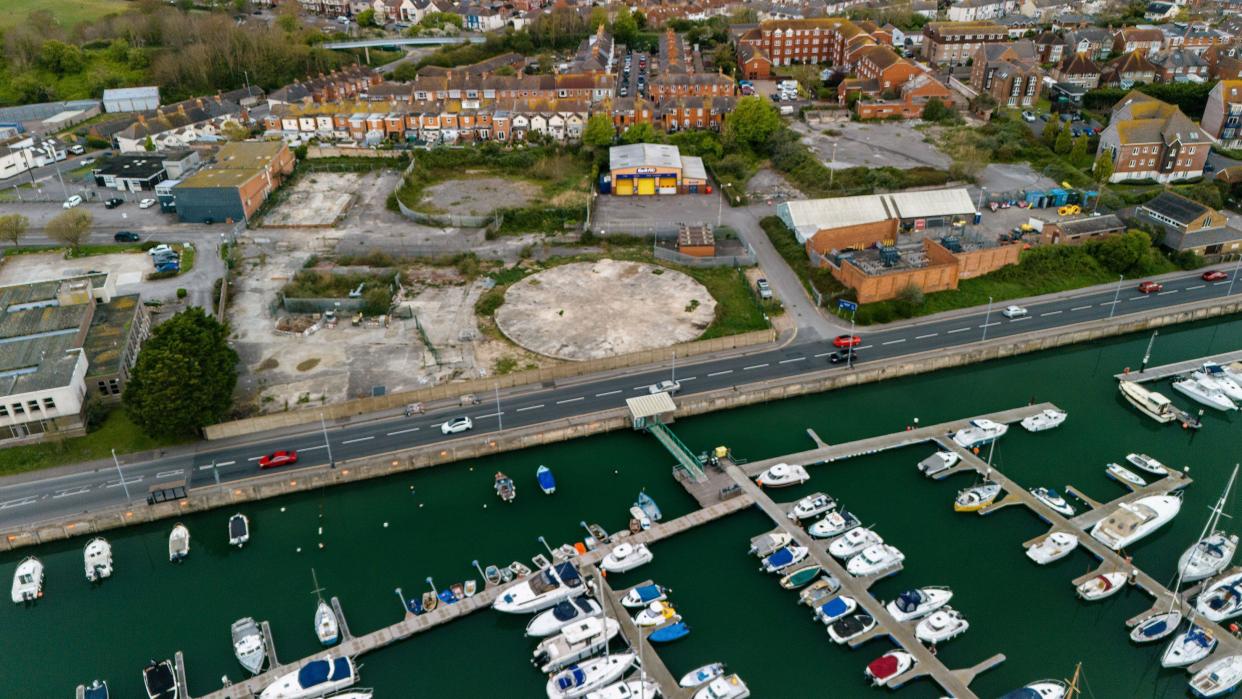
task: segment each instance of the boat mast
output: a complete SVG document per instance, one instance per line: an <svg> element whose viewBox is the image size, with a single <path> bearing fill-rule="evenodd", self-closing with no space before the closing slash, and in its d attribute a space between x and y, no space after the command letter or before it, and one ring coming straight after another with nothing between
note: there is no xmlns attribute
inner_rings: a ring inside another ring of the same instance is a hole
<svg viewBox="0 0 1242 699"><path fill-rule="evenodd" d="M1072 699L1079 694L1081 690L1077 687L1081 669L1081 662L1077 663L1073 677L1068 680L1068 687L1064 699Z"/></svg>
<svg viewBox="0 0 1242 699"><path fill-rule="evenodd" d="M1158 330L1154 330L1145 351L1139 373L1144 373L1147 365L1150 359L1154 341L1158 335Z"/></svg>
<svg viewBox="0 0 1242 699"><path fill-rule="evenodd" d="M321 593L325 590L320 587L317 581L316 573L314 568L312 568L312 576L315 586L313 590L312 589L312 594L315 594L319 603L323 603L323 599Z"/></svg>

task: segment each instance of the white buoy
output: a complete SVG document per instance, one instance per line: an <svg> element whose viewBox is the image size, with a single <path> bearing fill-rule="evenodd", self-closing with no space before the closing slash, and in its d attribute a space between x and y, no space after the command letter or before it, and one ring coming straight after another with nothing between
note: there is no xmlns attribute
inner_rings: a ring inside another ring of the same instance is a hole
<svg viewBox="0 0 1242 699"><path fill-rule="evenodd" d="M487 508L487 504L484 504L483 507L483 509L486 509Z"/></svg>
<svg viewBox="0 0 1242 699"><path fill-rule="evenodd" d="M301 547L297 547L296 550L297 553L301 553L302 552L302 548Z"/></svg>
<svg viewBox="0 0 1242 699"><path fill-rule="evenodd" d="M419 505L419 509L420 508L424 507L424 503L420 503Z"/></svg>
<svg viewBox="0 0 1242 699"><path fill-rule="evenodd" d="M384 522L383 525L384 528L388 528L389 527L389 523L388 522Z"/></svg>
<svg viewBox="0 0 1242 699"><path fill-rule="evenodd" d="M318 529L318 533L321 537L323 533L323 528L321 525Z"/></svg>
<svg viewBox="0 0 1242 699"><path fill-rule="evenodd" d="M322 550L324 547L323 541L319 543L319 548Z"/></svg>
<svg viewBox="0 0 1242 699"><path fill-rule="evenodd" d="M280 508L280 512L284 512L286 511L286 507L281 506L283 507Z"/></svg>

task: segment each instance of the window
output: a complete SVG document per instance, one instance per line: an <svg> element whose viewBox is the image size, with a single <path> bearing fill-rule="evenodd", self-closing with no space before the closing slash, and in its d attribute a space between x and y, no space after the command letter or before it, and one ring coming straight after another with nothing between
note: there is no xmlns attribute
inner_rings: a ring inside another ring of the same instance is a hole
<svg viewBox="0 0 1242 699"><path fill-rule="evenodd" d="M1187 149L1187 154L1191 155L1195 154L1196 148L1192 146Z"/></svg>
<svg viewBox="0 0 1242 699"><path fill-rule="evenodd" d="M21 403L15 403L12 407L13 414L16 416L25 415L25 410Z"/></svg>
<svg viewBox="0 0 1242 699"><path fill-rule="evenodd" d="M38 400L36 399L34 400L30 400L27 402L30 411L35 411L42 410Z"/></svg>
<svg viewBox="0 0 1242 699"><path fill-rule="evenodd" d="M1130 160L1129 163L1129 167L1132 168L1135 166L1135 162L1134 160Z"/></svg>
<svg viewBox="0 0 1242 699"><path fill-rule="evenodd" d="M47 410L54 410L56 407L54 399L49 397L43 399L44 407Z"/></svg>
<svg viewBox="0 0 1242 699"><path fill-rule="evenodd" d="M8 417L9 413L8 407L4 405L0 405L0 417Z"/></svg>

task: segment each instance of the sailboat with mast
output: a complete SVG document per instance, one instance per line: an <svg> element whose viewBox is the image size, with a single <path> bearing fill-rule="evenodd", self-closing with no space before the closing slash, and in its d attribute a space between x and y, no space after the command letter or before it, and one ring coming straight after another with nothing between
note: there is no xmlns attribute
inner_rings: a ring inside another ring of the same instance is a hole
<svg viewBox="0 0 1242 699"><path fill-rule="evenodd" d="M1048 679L1031 683L1003 695L1000 699L1074 699L1079 696L1081 691L1078 685L1081 669L1081 663L1077 663L1073 677L1068 680Z"/></svg>
<svg viewBox="0 0 1242 699"><path fill-rule="evenodd" d="M1238 472L1238 465L1236 465L1224 491L1214 507L1200 539L1183 553L1179 560L1178 568L1184 583L1193 583L1210 577L1217 574L1229 566L1236 552L1238 544L1238 536L1224 532L1217 527Z"/></svg>
<svg viewBox="0 0 1242 699"><path fill-rule="evenodd" d="M312 575L315 587L312 592L317 598L317 605L314 618L316 634L322 646L333 646L339 639L339 623L335 613L332 608L322 597L323 588L319 586L315 571L312 567Z"/></svg>

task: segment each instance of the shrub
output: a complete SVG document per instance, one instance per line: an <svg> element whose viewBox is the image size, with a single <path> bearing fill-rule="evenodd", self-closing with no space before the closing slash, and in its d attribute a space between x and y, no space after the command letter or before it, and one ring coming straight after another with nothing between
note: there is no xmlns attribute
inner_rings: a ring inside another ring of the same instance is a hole
<svg viewBox="0 0 1242 699"><path fill-rule="evenodd" d="M179 299L185 299L188 295L187 289L183 288L176 288L176 297Z"/></svg>
<svg viewBox="0 0 1242 699"><path fill-rule="evenodd" d="M497 286L481 295L475 305L476 314L485 317L492 317L498 308L503 305L505 288Z"/></svg>

